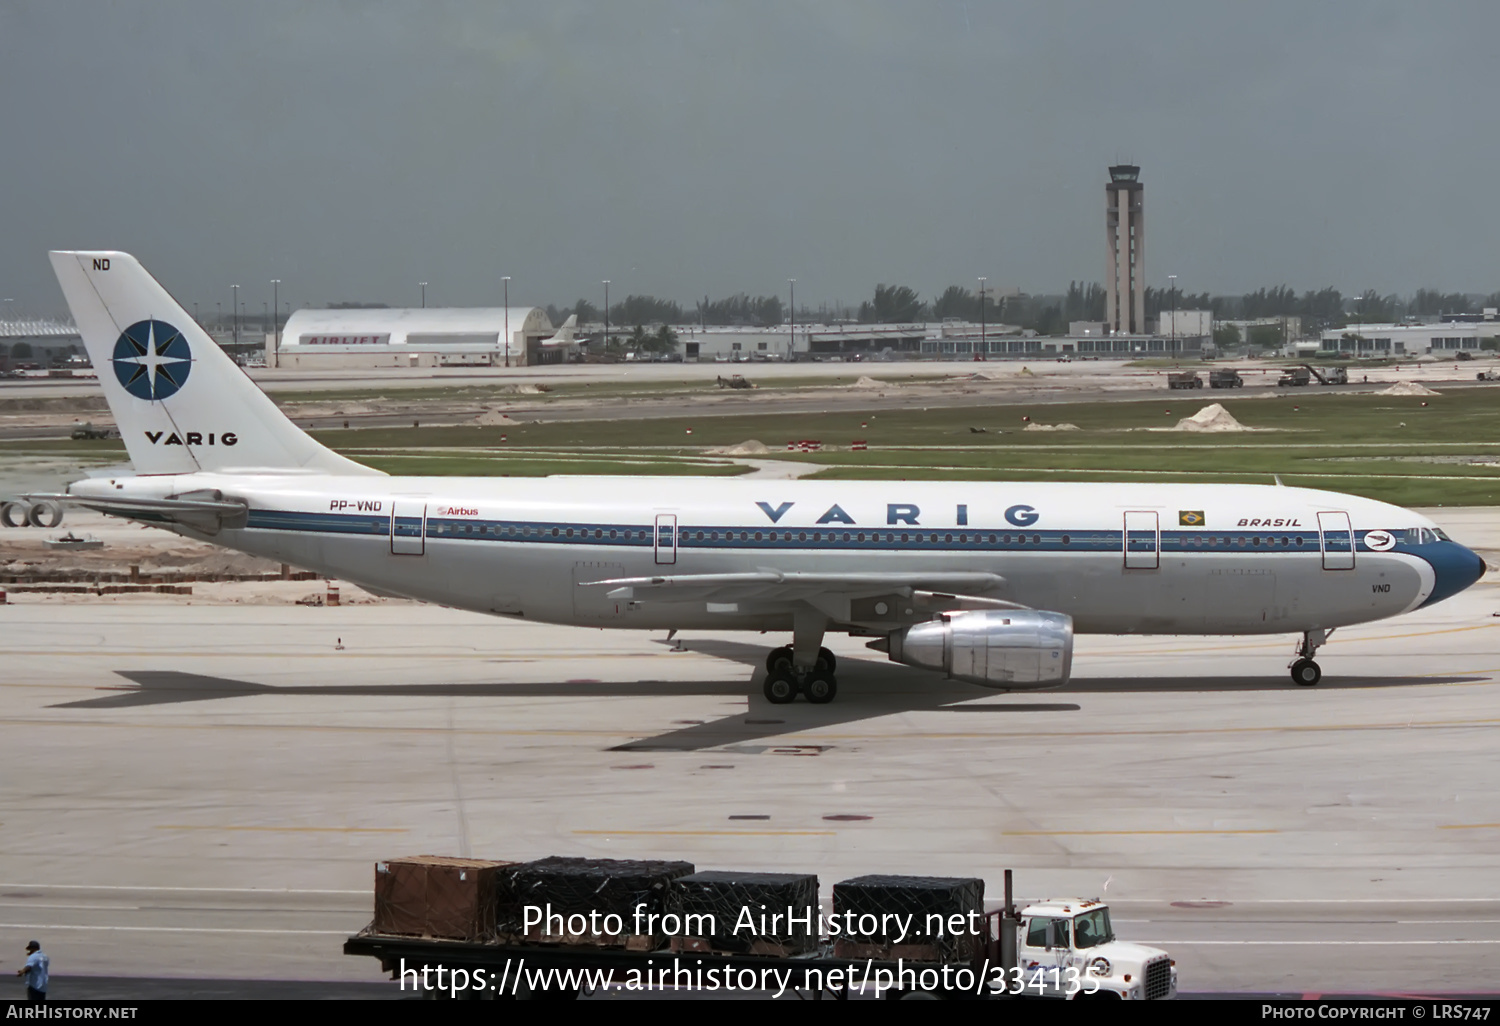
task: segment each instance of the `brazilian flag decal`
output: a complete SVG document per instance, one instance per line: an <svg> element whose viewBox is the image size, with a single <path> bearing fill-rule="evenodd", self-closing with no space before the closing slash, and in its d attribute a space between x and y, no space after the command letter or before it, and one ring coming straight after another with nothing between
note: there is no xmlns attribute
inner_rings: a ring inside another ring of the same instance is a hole
<svg viewBox="0 0 1500 1026"><path fill-rule="evenodd" d="M1179 511L1179 525L1183 526L1198 527L1205 526L1206 520L1204 511Z"/></svg>

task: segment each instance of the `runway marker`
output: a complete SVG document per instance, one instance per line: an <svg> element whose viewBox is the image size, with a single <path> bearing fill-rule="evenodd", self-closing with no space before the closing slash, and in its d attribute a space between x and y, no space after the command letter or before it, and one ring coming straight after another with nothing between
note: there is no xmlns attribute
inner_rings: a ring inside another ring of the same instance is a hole
<svg viewBox="0 0 1500 1026"><path fill-rule="evenodd" d="M1277 834L1283 832L1278 829L1231 829L1221 830L1199 829L1184 829L1180 830L1106 830L1002 831L1000 836L1137 836L1216 835Z"/></svg>
<svg viewBox="0 0 1500 1026"><path fill-rule="evenodd" d="M366 828L344 827L285 827L245 825L241 826L195 825L169 825L157 825L154 829L165 830L245 831L254 832L377 833L381 834L410 832L410 828Z"/></svg>
<svg viewBox="0 0 1500 1026"><path fill-rule="evenodd" d="M42 909L51 910L94 910L117 911L138 911L142 908L138 906L99 905L37 904L29 902L5 902L0 904L0 908L22 908L34 910Z"/></svg>
<svg viewBox="0 0 1500 1026"><path fill-rule="evenodd" d="M836 836L837 831L799 830L573 830L572 834L581 835L616 836Z"/></svg>

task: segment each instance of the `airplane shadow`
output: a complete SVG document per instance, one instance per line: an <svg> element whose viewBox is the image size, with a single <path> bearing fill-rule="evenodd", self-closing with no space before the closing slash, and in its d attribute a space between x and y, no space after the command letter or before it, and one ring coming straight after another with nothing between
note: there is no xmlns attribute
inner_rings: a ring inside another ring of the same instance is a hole
<svg viewBox="0 0 1500 1026"><path fill-rule="evenodd" d="M615 746L612 751L694 751L717 747L754 754L776 746L777 737L902 713L937 712L991 716L1082 711L1077 702L1023 700L1088 694L1298 690L1286 676L1240 677L1077 677L1062 687L1032 692L1004 692L939 677L934 674L890 662L844 657L840 662L840 694L832 704L817 706L800 701L787 705L772 705L763 696L765 646L713 639L678 642L678 648L753 667L750 681L604 681L280 686L177 671L115 671L131 683L102 696L56 704L52 708L119 709L264 695L450 698L749 697L747 710ZM1325 677L1318 691L1472 682L1487 679L1473 676L1419 677ZM795 745L796 753L816 755L825 745Z"/></svg>

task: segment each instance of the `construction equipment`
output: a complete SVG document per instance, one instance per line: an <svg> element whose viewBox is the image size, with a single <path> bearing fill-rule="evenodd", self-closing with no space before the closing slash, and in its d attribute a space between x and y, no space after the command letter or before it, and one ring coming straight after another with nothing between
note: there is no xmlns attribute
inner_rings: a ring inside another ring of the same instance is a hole
<svg viewBox="0 0 1500 1026"><path fill-rule="evenodd" d="M1201 388L1203 384L1202 380L1198 374L1193 372L1173 372L1168 374L1168 389L1194 389Z"/></svg>
<svg viewBox="0 0 1500 1026"><path fill-rule="evenodd" d="M1276 384L1281 387L1299 387L1309 385L1312 379L1309 370L1304 367L1285 369Z"/></svg>
<svg viewBox="0 0 1500 1026"><path fill-rule="evenodd" d="M1304 369L1322 385L1348 384L1348 377L1347 368L1342 365L1331 367L1321 372L1315 367L1309 364L1303 364Z"/></svg>
<svg viewBox="0 0 1500 1026"><path fill-rule="evenodd" d="M735 374L726 379L721 376L717 376L717 384L719 388L742 389L749 389L754 387L748 380L741 375Z"/></svg>
<svg viewBox="0 0 1500 1026"><path fill-rule="evenodd" d="M1237 370L1230 368L1217 368L1211 370L1209 374L1209 386L1214 389L1243 387L1244 381Z"/></svg>

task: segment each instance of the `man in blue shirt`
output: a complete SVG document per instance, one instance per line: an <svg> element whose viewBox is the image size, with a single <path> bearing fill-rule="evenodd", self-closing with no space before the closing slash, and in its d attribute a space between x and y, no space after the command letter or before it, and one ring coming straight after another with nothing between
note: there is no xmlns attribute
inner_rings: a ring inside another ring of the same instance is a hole
<svg viewBox="0 0 1500 1026"><path fill-rule="evenodd" d="M30 940L26 947L28 957L24 967L17 972L17 976L25 976L27 980L28 1001L45 1001L49 978L50 959L41 949L38 941Z"/></svg>

